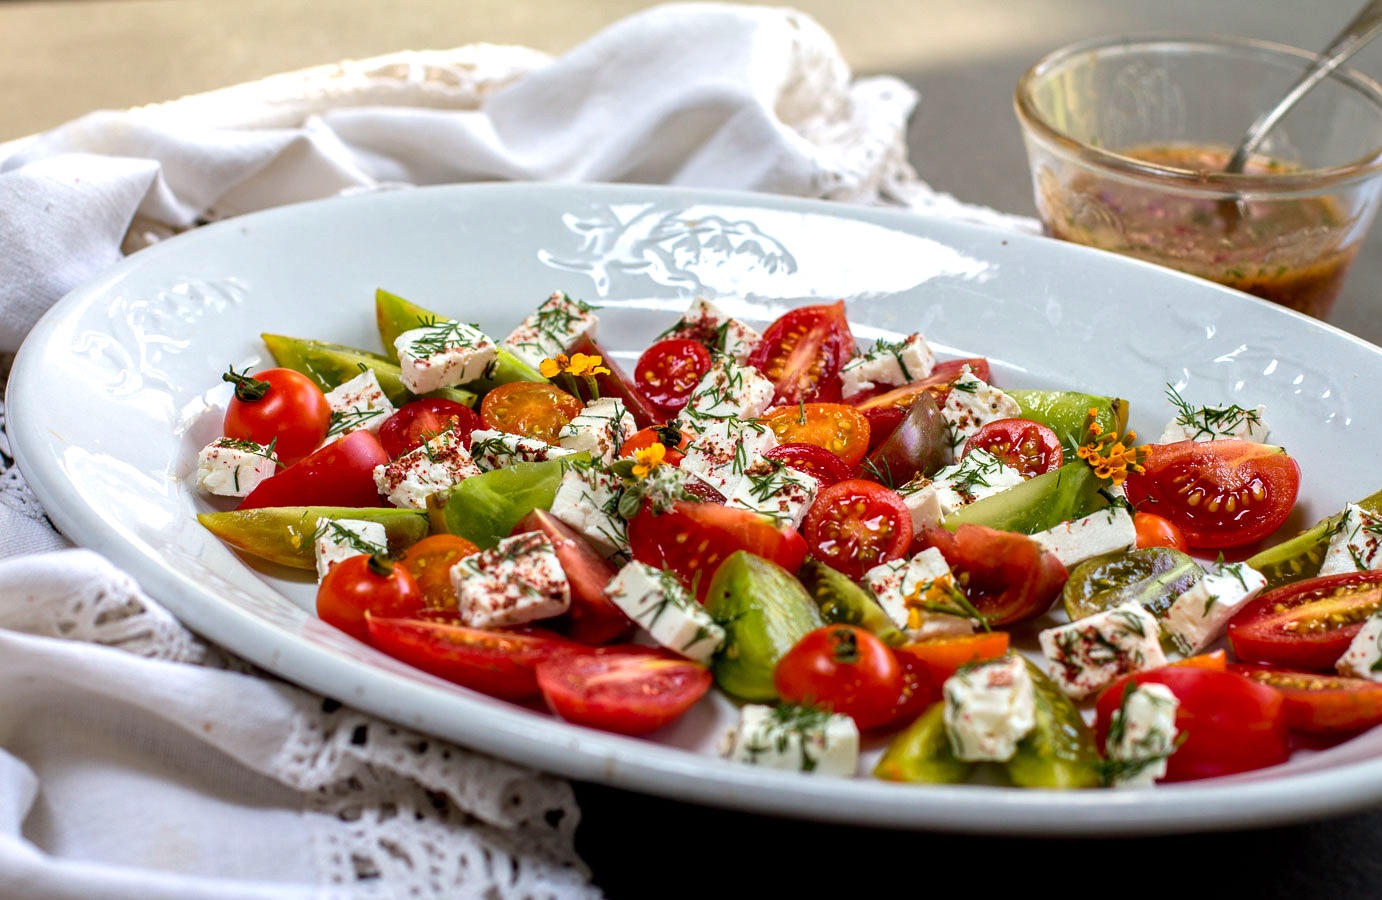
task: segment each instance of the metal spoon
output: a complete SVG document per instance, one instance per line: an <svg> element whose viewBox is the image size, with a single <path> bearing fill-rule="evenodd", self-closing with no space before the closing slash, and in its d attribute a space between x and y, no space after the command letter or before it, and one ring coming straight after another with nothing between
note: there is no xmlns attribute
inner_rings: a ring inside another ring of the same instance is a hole
<svg viewBox="0 0 1382 900"><path fill-rule="evenodd" d="M1286 95L1274 106L1257 119L1248 130L1224 170L1229 173L1241 173L1248 159L1270 131L1294 106L1304 95L1341 65L1355 53L1382 32L1382 0L1371 0L1316 59Z"/></svg>

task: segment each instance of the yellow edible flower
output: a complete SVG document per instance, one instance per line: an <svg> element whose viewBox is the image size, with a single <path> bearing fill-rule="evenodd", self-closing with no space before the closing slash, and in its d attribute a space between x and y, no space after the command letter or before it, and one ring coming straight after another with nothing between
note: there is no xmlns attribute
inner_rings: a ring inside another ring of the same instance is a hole
<svg viewBox="0 0 1382 900"><path fill-rule="evenodd" d="M655 442L646 447L636 450L634 454L634 465L631 473L638 478L645 478L656 468L664 463L667 450L661 442Z"/></svg>
<svg viewBox="0 0 1382 900"><path fill-rule="evenodd" d="M583 379L589 397L582 399L594 400L599 398L599 389L595 379L596 375L611 374L611 370L603 364L601 355L576 353L569 357L564 354L558 354L554 357L543 359L539 366L539 371L544 378L555 379L560 375L572 394L580 398L582 394L579 379Z"/></svg>
<svg viewBox="0 0 1382 900"><path fill-rule="evenodd" d="M603 374L610 374L611 370L603 364L601 355L592 355L581 353L576 353L570 359L568 371L575 377L588 377Z"/></svg>
<svg viewBox="0 0 1382 900"><path fill-rule="evenodd" d="M1076 455L1089 464L1099 479L1109 480L1115 486L1122 485L1130 472L1140 473L1145 470L1142 463L1150 451L1147 446L1137 447L1132 445L1136 440L1136 431L1129 431L1121 438L1115 433L1105 434L1100 426L1094 421L1099 412L1097 408L1090 408L1085 430L1089 440L1077 449Z"/></svg>
<svg viewBox="0 0 1382 900"><path fill-rule="evenodd" d="M542 360L539 367L539 371L542 376L550 379L568 371L572 360L564 354L557 354L555 358L546 358Z"/></svg>

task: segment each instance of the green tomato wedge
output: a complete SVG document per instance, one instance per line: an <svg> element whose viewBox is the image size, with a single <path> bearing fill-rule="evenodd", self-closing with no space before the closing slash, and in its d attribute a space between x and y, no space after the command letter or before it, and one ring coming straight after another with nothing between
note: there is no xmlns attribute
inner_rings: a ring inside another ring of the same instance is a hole
<svg viewBox="0 0 1382 900"><path fill-rule="evenodd" d="M1016 390L1005 391L1019 404L1020 416L1046 425L1052 429L1060 439L1067 458L1071 458L1080 445L1088 420L1088 413L1091 408L1099 410L1094 421L1107 433L1123 434L1127 426L1129 407L1127 400L1077 392L1042 390Z"/></svg>
<svg viewBox="0 0 1382 900"><path fill-rule="evenodd" d="M399 552L426 536L430 529L426 511L391 508L296 507L271 507L198 514L198 521L219 538L239 550L270 562L298 569L315 569L314 533L321 519L370 521L384 524L391 554Z"/></svg>
<svg viewBox="0 0 1382 900"><path fill-rule="evenodd" d="M1246 564L1262 573L1267 579L1266 590L1314 576L1318 574L1334 530L1342 515L1338 513L1323 520L1295 537L1250 557ZM1382 489L1358 501L1357 505L1372 513L1382 512Z"/></svg>
<svg viewBox="0 0 1382 900"><path fill-rule="evenodd" d="M733 553L718 567L712 579L705 602L706 610L726 631L726 642L712 665L716 682L726 693L750 702L774 702L778 697L774 682L774 669L780 658L810 631L825 624L817 606L800 582L787 570L767 560L741 550Z"/></svg>
<svg viewBox="0 0 1382 900"><path fill-rule="evenodd" d="M892 647L906 643L906 637L870 592L844 574L814 559L808 559L797 573L798 578L808 590L818 607L825 623L854 625L870 631Z"/></svg>
<svg viewBox="0 0 1382 900"><path fill-rule="evenodd" d="M558 459L538 462L522 462L467 478L448 490L429 499L429 508L440 507L440 525L446 532L465 537L483 549L493 548L502 539L508 537L519 520L535 509L550 510L568 462L589 460L588 453L578 453Z"/></svg>
<svg viewBox="0 0 1382 900"><path fill-rule="evenodd" d="M1072 621L1090 616L1129 602L1137 602L1158 617L1163 617L1175 599L1202 579L1204 571L1193 558L1171 547L1148 547L1098 556L1072 568L1062 592L1064 608Z"/></svg>
<svg viewBox="0 0 1382 900"><path fill-rule="evenodd" d="M1000 530L1030 534L1051 528L1065 521L1079 518L1106 507L1109 500L1100 492L1106 485L1085 462L1075 461L1027 480L1020 484L989 497L971 503L945 518L941 525L953 531L963 524L977 524Z"/></svg>
<svg viewBox="0 0 1382 900"><path fill-rule="evenodd" d="M260 335L279 366L296 370L311 377L323 391L328 391L355 377L366 369L374 371L381 388L394 406L399 408L417 397L403 384L400 366L380 355L345 345L268 333ZM442 388L427 395L447 398L473 407L478 399L474 392L457 388Z"/></svg>
<svg viewBox="0 0 1382 900"><path fill-rule="evenodd" d="M1035 698L1035 724L1033 730L1019 742L1014 756L1004 764L1008 777L1016 786L1058 789L1097 787L1101 784L1101 761L1096 738L1076 706L1045 673L1030 661L1026 660L1028 672L1033 682Z"/></svg>
<svg viewBox="0 0 1382 900"><path fill-rule="evenodd" d="M429 310L382 289L376 290L376 320L382 343L389 358L396 364L398 359L395 341L404 332L421 327L425 324L450 318ZM504 348L500 346L491 377L472 382L466 386L482 394L499 384L519 381L544 382L548 380L537 371Z"/></svg>
<svg viewBox="0 0 1382 900"><path fill-rule="evenodd" d="M887 781L939 784L952 784L965 782L977 764L958 759L954 753L944 724L944 702L934 704L910 725L892 739L873 770L873 776Z"/></svg>

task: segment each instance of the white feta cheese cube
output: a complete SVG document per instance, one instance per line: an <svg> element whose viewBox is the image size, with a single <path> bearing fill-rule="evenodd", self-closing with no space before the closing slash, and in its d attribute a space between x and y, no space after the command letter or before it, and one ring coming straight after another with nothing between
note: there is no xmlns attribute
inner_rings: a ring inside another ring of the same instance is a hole
<svg viewBox="0 0 1382 900"><path fill-rule="evenodd" d="M1066 694L1077 699L1086 697L1107 686L1120 676L1165 665L1166 658L1160 644L1160 630L1156 618L1139 603L1127 603L1067 624L1043 630L1038 637L1043 654L1051 663L1051 676Z"/></svg>
<svg viewBox="0 0 1382 900"><path fill-rule="evenodd" d="M1022 483L1024 479L1020 471L1006 464L985 450L976 449L964 455L957 463L938 470L930 480L920 476L903 485L898 491L912 515L914 527L919 529L936 525L945 517L971 503L994 495Z"/></svg>
<svg viewBox="0 0 1382 900"><path fill-rule="evenodd" d="M1179 732L1175 721L1180 702L1170 689L1160 683L1129 684L1118 707L1110 717L1106 751L1108 758L1119 763L1113 781L1114 787L1147 787L1166 774L1168 757L1175 751Z"/></svg>
<svg viewBox="0 0 1382 900"><path fill-rule="evenodd" d="M739 363L746 363L750 355L761 340L760 334L749 325L724 313L718 306L705 298L696 298L678 322L660 337L694 340L704 345L713 352L725 354Z"/></svg>
<svg viewBox="0 0 1382 900"><path fill-rule="evenodd" d="M1186 657L1204 651L1219 638L1233 614L1260 593L1266 584L1265 576L1245 563L1220 564L1210 571L1195 585L1178 596L1167 611L1162 621L1162 627L1178 651Z"/></svg>
<svg viewBox="0 0 1382 900"><path fill-rule="evenodd" d="M689 659L708 664L725 639L725 632L695 600L673 573L658 569L641 562L630 562L619 571L606 587L606 594L624 613L644 628L657 644Z"/></svg>
<svg viewBox="0 0 1382 900"><path fill-rule="evenodd" d="M876 341L870 349L847 362L840 371L843 387L843 396L848 397L880 386L899 386L923 379L930 375L935 365L935 355L923 336L917 332L899 341Z"/></svg>
<svg viewBox="0 0 1382 900"><path fill-rule="evenodd" d="M457 386L486 376L491 371L497 356L496 344L475 326L450 320L442 320L432 324L404 332L395 341L403 383L412 393L423 394L445 387Z"/></svg>
<svg viewBox="0 0 1382 900"><path fill-rule="evenodd" d="M726 497L733 496L751 463L778 445L777 437L770 428L757 422L730 419L709 423L694 439L686 449L680 468L687 473L699 476Z"/></svg>
<svg viewBox="0 0 1382 900"><path fill-rule="evenodd" d="M522 462L539 462L571 455L576 451L553 445L539 439L488 429L480 429L471 433L470 453L477 466L483 471L489 471Z"/></svg>
<svg viewBox="0 0 1382 900"><path fill-rule="evenodd" d="M628 549L627 522L619 515L618 508L623 488L621 480L596 464L567 464L550 510L553 516L575 529L590 540L606 557Z"/></svg>
<svg viewBox="0 0 1382 900"><path fill-rule="evenodd" d="M819 481L810 475L771 459L760 457L745 469L744 476L726 500L726 506L746 509L762 513L794 527L799 527L819 488Z"/></svg>
<svg viewBox="0 0 1382 900"><path fill-rule="evenodd" d="M983 425L998 419L1020 416L1020 407L1014 399L999 389L979 379L966 366L961 376L954 381L941 408L941 414L947 425L952 448L958 448Z"/></svg>
<svg viewBox="0 0 1382 900"><path fill-rule="evenodd" d="M384 421L394 414L395 408L381 387L374 371L369 369L324 394L332 411L330 425L327 435L328 442L353 431L365 429L377 434Z"/></svg>
<svg viewBox="0 0 1382 900"><path fill-rule="evenodd" d="M918 475L897 489L909 511L915 532L938 525L946 514L941 506L937 490L930 479L924 476Z"/></svg>
<svg viewBox="0 0 1382 900"><path fill-rule="evenodd" d="M264 480L274 475L278 465L277 455L270 446L246 440L223 437L210 443L199 452L196 485L199 490L216 496L245 497Z"/></svg>
<svg viewBox="0 0 1382 900"><path fill-rule="evenodd" d="M1368 618L1356 634L1345 652L1336 663L1338 673L1345 676L1382 682L1382 610Z"/></svg>
<svg viewBox="0 0 1382 900"><path fill-rule="evenodd" d="M593 311L599 308L555 291L503 341L504 348L536 370L543 360L565 352L583 336L596 338L598 318Z"/></svg>
<svg viewBox="0 0 1382 900"><path fill-rule="evenodd" d="M551 542L542 532L525 532L502 540L493 548L463 558L451 568L451 580L458 597L458 615L465 624L477 628L497 628L556 616L566 612L570 604L570 585Z"/></svg>
<svg viewBox="0 0 1382 900"><path fill-rule="evenodd" d="M895 625L906 630L909 640L924 640L936 637L973 634L977 626L969 616L938 611L935 606L955 606L952 590L956 589L951 571L940 551L934 547L926 549L909 559L896 559L877 565L863 574L862 582L873 594Z"/></svg>
<svg viewBox="0 0 1382 900"><path fill-rule="evenodd" d="M584 451L589 452L592 458L606 464L614 460L621 446L637 429L633 415L626 409L622 400L612 397L605 397L590 402L559 432L558 441L561 447L574 452Z"/></svg>
<svg viewBox="0 0 1382 900"><path fill-rule="evenodd" d="M1133 548L1136 543L1136 532L1132 517L1126 507L1119 505L1097 511L1081 518L1061 523L1050 529L1029 535L1047 551L1053 553L1067 569L1096 556Z"/></svg>
<svg viewBox="0 0 1382 900"><path fill-rule="evenodd" d="M943 682L944 721L949 742L957 758L966 761L1007 761L1015 754L1017 745L1035 726L1035 689L1024 658L1012 653L964 668Z"/></svg>
<svg viewBox="0 0 1382 900"><path fill-rule="evenodd" d="M314 532L314 550L318 579L323 579L332 566L352 556L366 554L387 554L388 544L386 529L382 523L355 519L320 519Z"/></svg>
<svg viewBox="0 0 1382 900"><path fill-rule="evenodd" d="M814 708L785 705L773 706L750 704L741 708L738 726L728 734L721 748L723 755L729 760L767 768L851 778L857 773L859 752L859 731L851 717Z"/></svg>
<svg viewBox="0 0 1382 900"><path fill-rule="evenodd" d="M694 434L701 432L714 423L729 419L755 419L769 407L775 392L774 384L754 367L739 363L728 357L718 357L692 391L685 406L675 421L676 426Z"/></svg>
<svg viewBox="0 0 1382 900"><path fill-rule="evenodd" d="M374 471L374 480L380 493L395 507L425 509L428 496L481 473L455 430L448 429L420 446L388 463L377 466Z"/></svg>
<svg viewBox="0 0 1382 900"><path fill-rule="evenodd" d="M1318 574L1322 576L1377 569L1382 568L1382 516L1368 511L1357 505L1350 503L1345 507L1338 522L1333 529L1325 556Z"/></svg>
<svg viewBox="0 0 1382 900"><path fill-rule="evenodd" d="M1234 405L1226 405L1207 407L1194 407L1181 398L1173 389L1169 394L1173 404L1177 407L1178 415L1168 423L1158 441L1162 444L1179 442L1188 440L1203 441L1226 439L1239 439L1265 443L1270 430L1263 418L1264 407L1260 405L1251 410Z"/></svg>

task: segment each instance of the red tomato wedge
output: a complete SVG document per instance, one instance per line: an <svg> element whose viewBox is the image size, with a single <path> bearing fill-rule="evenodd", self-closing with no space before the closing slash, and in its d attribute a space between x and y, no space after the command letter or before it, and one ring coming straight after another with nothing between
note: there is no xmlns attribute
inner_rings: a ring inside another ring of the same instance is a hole
<svg viewBox="0 0 1382 900"><path fill-rule="evenodd" d="M1347 734L1382 724L1382 683L1358 678L1295 671L1275 667L1234 663L1229 670L1280 691L1283 696L1288 726L1293 730L1314 734Z"/></svg>
<svg viewBox="0 0 1382 900"><path fill-rule="evenodd" d="M1047 612L1060 596L1068 574L1060 560L1025 535L1001 531L978 525L964 524L953 533L942 527L927 528L918 536L912 552L931 547L937 547L957 576L958 583L968 599L993 627L1033 619Z"/></svg>
<svg viewBox="0 0 1382 900"><path fill-rule="evenodd" d="M470 408L456 401L438 397L422 397L404 405L380 425L378 432L379 439L392 460L416 448L446 430L453 429L461 438L464 446L469 449L471 432L484 426L480 415Z"/></svg>
<svg viewBox="0 0 1382 900"><path fill-rule="evenodd" d="M296 464L280 471L260 484L239 505L239 509L287 506L322 506L371 507L385 505L378 492L373 475L374 467L390 462L388 455L374 434L366 430L358 430L324 446Z"/></svg>
<svg viewBox="0 0 1382 900"><path fill-rule="evenodd" d="M690 339L672 338L659 341L644 351L635 365L634 382L637 389L655 406L664 418L672 416L686 405L692 391L711 366L710 352L700 343Z"/></svg>
<svg viewBox="0 0 1382 900"><path fill-rule="evenodd" d="M664 422L667 418L635 388L633 383L614 359L597 343L584 334L570 348L571 355L578 353L600 356L605 367L610 369L609 373L595 376L601 397L616 397L622 401L640 429Z"/></svg>
<svg viewBox="0 0 1382 900"><path fill-rule="evenodd" d="M781 444L764 453L764 457L781 462L783 465L812 476L817 480L819 487L826 487L851 477L853 473L849 465L837 455L822 447L813 444L789 442Z"/></svg>
<svg viewBox="0 0 1382 900"><path fill-rule="evenodd" d="M911 515L900 495L877 482L850 478L820 490L803 520L804 536L813 556L825 564L858 581L869 568L905 556L912 542L913 530Z"/></svg>
<svg viewBox="0 0 1382 900"><path fill-rule="evenodd" d="M1168 687L1179 702L1175 725L1185 741L1169 756L1165 781L1185 781L1235 774L1284 763L1289 757L1290 749L1283 697L1278 691L1237 674L1205 668L1171 666L1127 676L1111 685L1099 696L1096 705L1096 734L1101 747L1106 743L1110 718L1122 701L1123 693L1130 683L1156 683Z"/></svg>
<svg viewBox="0 0 1382 900"><path fill-rule="evenodd" d="M1005 418L989 422L981 426L965 443L961 457L978 448L993 455L1005 464L1018 470L1024 478L1030 478L1059 468L1063 463L1063 448L1057 435L1050 427L1034 421L1020 418Z"/></svg>
<svg viewBox="0 0 1382 900"><path fill-rule="evenodd" d="M1224 439L1211 441L1187 441L1153 446L1142 473L1130 473L1124 485L1129 502L1138 510L1158 514L1176 524L1191 547L1212 549L1246 546L1270 535L1282 525L1294 506L1300 482L1299 465L1281 448L1249 441Z"/></svg>
<svg viewBox="0 0 1382 900"><path fill-rule="evenodd" d="M499 698L516 700L534 697L540 693L535 671L540 662L562 654L584 652L586 648L557 634L537 628L479 629L463 625L454 615L435 614L415 617L367 617L368 639L378 649L417 668L454 683Z"/></svg>
<svg viewBox="0 0 1382 900"><path fill-rule="evenodd" d="M656 648L632 645L618 645L587 653L555 655L537 664L537 682L547 706L565 721L628 735L642 735L680 719L709 689L713 680L707 667Z"/></svg>
<svg viewBox="0 0 1382 900"><path fill-rule="evenodd" d="M788 312L769 325L748 361L775 384L774 405L793 405L802 401L836 399L839 395L839 370L854 353L855 342L844 313L844 300L831 304L799 307Z"/></svg>
<svg viewBox="0 0 1382 900"><path fill-rule="evenodd" d="M782 406L767 413L759 419L770 428L782 444L808 444L820 447L833 453L849 466L855 466L862 460L869 448L870 425L867 418L854 407L838 403L804 402L794 406Z"/></svg>
<svg viewBox="0 0 1382 900"><path fill-rule="evenodd" d="M1314 578L1284 585L1261 594L1235 613L1226 626L1229 643L1240 660L1295 669L1331 671L1364 623L1382 604L1382 571L1367 571Z"/></svg>
<svg viewBox="0 0 1382 900"><path fill-rule="evenodd" d="M567 613L551 624L573 639L586 644L604 644L627 637L635 625L609 598L604 589L618 572L584 537L545 510L535 509L516 524L513 534L540 530L551 542L570 586L571 604Z"/></svg>
<svg viewBox="0 0 1382 900"><path fill-rule="evenodd" d="M628 533L633 558L658 568L670 569L703 601L716 570L727 557L738 550L744 550L794 572L800 567L807 553L806 542L795 529L758 513L717 504L677 501L669 512L658 514L646 506L629 522Z"/></svg>
<svg viewBox="0 0 1382 900"><path fill-rule="evenodd" d="M865 412L891 408L906 411L915 400L916 396L923 392L942 395L947 392L950 384L963 374L964 369L967 365L974 375L987 383L991 383L991 368L988 359L981 357L938 361L928 377L901 386L876 388L847 397L844 401Z"/></svg>

